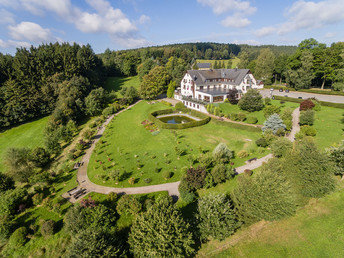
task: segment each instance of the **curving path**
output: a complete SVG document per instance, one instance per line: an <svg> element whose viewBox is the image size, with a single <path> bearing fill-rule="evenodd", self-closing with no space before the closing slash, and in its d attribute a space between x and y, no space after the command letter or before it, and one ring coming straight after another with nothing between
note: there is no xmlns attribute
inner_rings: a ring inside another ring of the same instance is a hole
<svg viewBox="0 0 344 258"><path fill-rule="evenodd" d="M146 186L140 187L120 188L103 186L95 184L88 179L87 173L87 169L90 158L93 151L97 143L103 134L107 125L109 124L114 117L123 112L129 109L140 102L140 100L134 104L130 106L126 109L122 110L114 115L110 116L103 124L94 137L95 139L87 150L81 161L84 164L77 170L77 181L79 185L74 191L85 189L86 191L76 199L68 194L68 192L62 195L65 198L74 203L76 202L87 194L91 192L106 194L113 192L123 194L142 194L155 192L162 191L168 191L169 195L176 197L180 196L179 195L178 187L181 181L176 182L157 185ZM268 155L242 166L236 168L236 172L239 174L244 172L246 168L252 170L261 166L265 162L274 156L272 154L268 154ZM291 132L287 137L293 142L295 135L300 129L298 122L300 113L298 108L293 111L293 126Z"/></svg>

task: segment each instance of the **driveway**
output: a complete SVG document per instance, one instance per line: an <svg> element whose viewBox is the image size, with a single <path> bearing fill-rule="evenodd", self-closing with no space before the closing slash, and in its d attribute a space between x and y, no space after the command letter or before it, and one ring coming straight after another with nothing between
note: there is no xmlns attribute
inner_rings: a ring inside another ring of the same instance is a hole
<svg viewBox="0 0 344 258"><path fill-rule="evenodd" d="M344 96L331 95L327 95L310 93L303 92L291 91L289 93L283 92L279 92L278 90L274 90L273 93L273 95L280 96L287 96L292 98L296 98L301 97L304 99L311 98L315 98L321 101L331 102L336 103L344 103ZM260 91L263 97L270 97L270 89L265 89Z"/></svg>

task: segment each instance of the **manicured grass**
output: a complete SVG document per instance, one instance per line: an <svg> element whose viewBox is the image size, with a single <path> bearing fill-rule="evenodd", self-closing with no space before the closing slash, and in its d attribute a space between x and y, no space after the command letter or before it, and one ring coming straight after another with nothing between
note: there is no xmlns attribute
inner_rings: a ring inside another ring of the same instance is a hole
<svg viewBox="0 0 344 258"><path fill-rule="evenodd" d="M196 62L201 63L211 63L213 67L215 61L220 62L224 61L226 68L227 66L227 64L228 60L211 60L197 59ZM232 69L237 67L237 66L240 61L241 60L237 57L236 57L232 59L231 58L232 63L232 67L231 67Z"/></svg>
<svg viewBox="0 0 344 258"><path fill-rule="evenodd" d="M118 92L124 87L128 87L132 86L136 88L137 89L139 89L140 84L140 80L138 76L134 76L130 77L108 77L105 83L104 88L109 91L113 91Z"/></svg>
<svg viewBox="0 0 344 258"><path fill-rule="evenodd" d="M26 123L12 128L0 133L0 171L5 171L5 167L3 163L3 158L7 149L11 147L26 147L31 148L43 145L44 137L44 129L48 121L49 117L44 117L44 118L31 122Z"/></svg>
<svg viewBox="0 0 344 258"><path fill-rule="evenodd" d="M181 130L177 130L178 140L171 130L161 129L159 134L154 136L151 132L144 128L141 122L147 118L150 112L167 108L162 103L150 104L142 101L131 109L120 114L109 124L102 139L104 143L98 142L94 152L92 154L88 168L88 175L91 181L97 184L109 186L125 187L149 185L178 181L184 168L190 166L191 164L188 158L191 154L196 158L200 152L200 147L212 151L218 143L223 142L227 144L229 148L237 152L244 149L251 155L243 159L237 158L233 160L236 165L243 165L244 161L252 157L260 157L267 154L267 150L258 148L255 144L255 140L260 137L260 133L235 129L228 126L213 122L211 122L203 126ZM124 174L124 179L119 182L104 178L114 170L118 170ZM185 150L187 154L178 158L174 148L177 146L181 149ZM163 178L166 171L174 173L171 179L167 179ZM129 185L128 180L131 176L136 179L134 185ZM144 182L145 178L150 178L152 182L148 183ZM138 163L144 165L138 170ZM160 171L155 171L157 167Z"/></svg>
<svg viewBox="0 0 344 258"><path fill-rule="evenodd" d="M262 221L251 226L240 230L237 233L221 242L217 241L211 241L203 245L198 255L205 257L307 257L343 257L344 253L343 245L344 237L343 225L344 221L344 191L341 189L319 200L312 199L306 207L299 210L295 216L278 221L272 222L268 222Z"/></svg>
<svg viewBox="0 0 344 258"><path fill-rule="evenodd" d="M317 143L320 148L324 148L332 146L337 144L344 139L344 130L343 132L344 125L341 121L344 110L342 109L322 106L320 111L316 111L314 127L317 131L317 135L314 137Z"/></svg>
<svg viewBox="0 0 344 258"><path fill-rule="evenodd" d="M264 116L263 110L259 111L251 112L244 111L240 109L238 105L233 105L229 103L220 103L215 105L219 106L224 114L238 113L240 112L246 114L247 118L248 116L252 117L256 117L258 120L257 124L262 124L264 123L266 119ZM284 104L280 104L280 101L276 100L272 100L272 104L277 106L281 106L281 111L286 108L290 108L294 109L300 105L298 103L286 102Z"/></svg>

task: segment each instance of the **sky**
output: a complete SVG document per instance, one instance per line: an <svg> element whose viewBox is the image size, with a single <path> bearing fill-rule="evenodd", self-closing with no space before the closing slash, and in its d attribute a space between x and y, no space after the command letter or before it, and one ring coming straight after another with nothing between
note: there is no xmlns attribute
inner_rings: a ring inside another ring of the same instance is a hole
<svg viewBox="0 0 344 258"><path fill-rule="evenodd" d="M312 37L323 43L329 44L333 42L344 41L344 0L220 0L0 0L0 52L14 54L17 47L28 47L50 42L66 42L82 44L90 44L96 53L100 53L107 49L116 50L175 43L198 42L212 42L260 45L264 44L287 45L296 45L304 39Z"/></svg>

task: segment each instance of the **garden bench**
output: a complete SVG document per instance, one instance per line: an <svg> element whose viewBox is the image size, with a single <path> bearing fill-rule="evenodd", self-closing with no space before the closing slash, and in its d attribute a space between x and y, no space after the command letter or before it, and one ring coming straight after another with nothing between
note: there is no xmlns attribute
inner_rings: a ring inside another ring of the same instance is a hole
<svg viewBox="0 0 344 258"><path fill-rule="evenodd" d="M252 158L246 161L249 163L253 162L251 161L256 161L258 159L256 157Z"/></svg>
<svg viewBox="0 0 344 258"><path fill-rule="evenodd" d="M74 194L74 198L77 199L86 192L86 189L82 188L83 189L80 189L76 192Z"/></svg>

